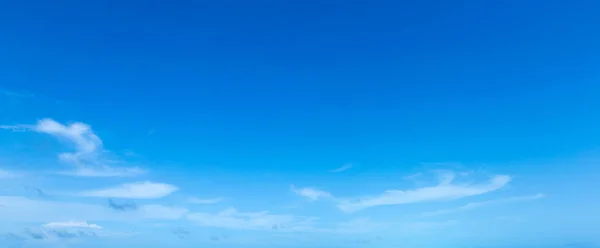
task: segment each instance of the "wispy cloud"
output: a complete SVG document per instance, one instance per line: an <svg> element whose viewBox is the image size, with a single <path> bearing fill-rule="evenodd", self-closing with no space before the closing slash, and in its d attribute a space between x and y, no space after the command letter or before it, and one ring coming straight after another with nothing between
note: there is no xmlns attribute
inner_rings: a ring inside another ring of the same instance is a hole
<svg viewBox="0 0 600 248"><path fill-rule="evenodd" d="M423 176L423 173L419 172L417 173L411 174L407 176L402 177L406 180L416 180L418 178Z"/></svg>
<svg viewBox="0 0 600 248"><path fill-rule="evenodd" d="M102 229L102 227L96 224L90 224L86 221L80 222L69 221L71 222L52 222L44 224L43 227L52 228L65 228L72 227L83 228Z"/></svg>
<svg viewBox="0 0 600 248"><path fill-rule="evenodd" d="M178 190L178 188L172 185L161 183L157 183L147 181L143 182L140 182L124 184L114 187L102 189L85 191L77 194L81 196L93 197L116 198L144 199L150 199L161 198L170 194Z"/></svg>
<svg viewBox="0 0 600 248"><path fill-rule="evenodd" d="M222 228L235 229L275 231L300 231L310 229L312 222L315 218L292 216L294 215L286 215L272 214L266 211L260 212L239 212L234 208L230 208L214 214L210 213L191 213L187 215L188 219L198 224L205 226Z"/></svg>
<svg viewBox="0 0 600 248"><path fill-rule="evenodd" d="M0 94L10 97L17 98L30 98L35 96L34 94L27 92L21 92L13 91L2 89L0 89Z"/></svg>
<svg viewBox="0 0 600 248"><path fill-rule="evenodd" d="M434 216L459 212L478 208L483 207L490 205L499 204L511 203L515 202L528 201L540 199L545 197L545 195L540 193L534 195L526 196L522 196L506 198L502 199L485 201L468 203L468 204L456 208L444 209L440 210L431 212L426 212L421 215L425 216Z"/></svg>
<svg viewBox="0 0 600 248"><path fill-rule="evenodd" d="M471 184L451 184L455 176L451 173L446 173L441 176L438 184L434 186L418 188L411 190L389 190L379 195L371 196L366 196L351 200L341 200L337 206L344 212L354 212L371 207L387 205L396 205L430 201L449 200L484 194L501 188L508 184L511 178L506 175L499 175L492 177L487 183Z"/></svg>
<svg viewBox="0 0 600 248"><path fill-rule="evenodd" d="M26 125L0 125L0 129L11 130L9 131L18 132L24 132L30 130L30 126Z"/></svg>
<svg viewBox="0 0 600 248"><path fill-rule="evenodd" d="M291 188L292 192L293 192L300 196L307 198L312 201L325 198L332 198L331 194L327 192L313 188L308 187L302 188L296 188L296 187L292 185Z"/></svg>
<svg viewBox="0 0 600 248"><path fill-rule="evenodd" d="M104 165L100 165L92 167L85 167L80 164L75 170L59 172L58 174L70 176L87 177L130 177L140 175L146 173L146 171L140 168L135 167L129 168L123 168L115 167Z"/></svg>
<svg viewBox="0 0 600 248"><path fill-rule="evenodd" d="M35 227L27 228L20 234L11 234L17 236L22 240L67 240L79 238L90 237L99 237L97 231L103 227L95 224L90 224L86 222L52 222L43 225Z"/></svg>
<svg viewBox="0 0 600 248"><path fill-rule="evenodd" d="M0 219L8 223L17 222L54 222L58 220L76 220L99 221L130 221L153 220L174 220L179 219L185 215L188 211L187 209L178 207L153 204L145 205L140 205L136 211L130 211L126 212L120 211L113 211L104 205L98 205L85 203L60 201L36 200L24 197L14 196L0 196L0 202L1 208L0 215Z"/></svg>
<svg viewBox="0 0 600 248"><path fill-rule="evenodd" d="M209 198L203 199L195 197L192 197L188 199L188 202L195 204L215 204L220 202L224 200L224 198L220 197L213 198Z"/></svg>
<svg viewBox="0 0 600 248"><path fill-rule="evenodd" d="M46 118L38 121L36 125L26 125L0 126L0 128L15 131L31 131L48 134L72 146L75 151L62 153L58 155L60 161L74 166L74 170L60 173L66 175L86 177L126 177L139 175L146 172L138 167L119 167L111 166L114 162L104 157L107 151L103 149L103 144L100 138L95 134L90 126L84 123L77 122L66 125L62 124L51 119Z"/></svg>
<svg viewBox="0 0 600 248"><path fill-rule="evenodd" d="M346 165L342 165L342 166L332 170L329 172L336 173L337 173L345 171L351 169L353 166L353 164L344 164Z"/></svg>

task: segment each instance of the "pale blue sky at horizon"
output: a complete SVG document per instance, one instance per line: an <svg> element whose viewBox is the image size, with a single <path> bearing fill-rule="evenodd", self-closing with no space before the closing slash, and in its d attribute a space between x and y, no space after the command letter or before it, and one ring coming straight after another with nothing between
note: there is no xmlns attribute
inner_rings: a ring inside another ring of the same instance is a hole
<svg viewBox="0 0 600 248"><path fill-rule="evenodd" d="M600 83L600 1L255 1L0 1L0 247L291 247L433 247L597 247L600 243Z"/></svg>

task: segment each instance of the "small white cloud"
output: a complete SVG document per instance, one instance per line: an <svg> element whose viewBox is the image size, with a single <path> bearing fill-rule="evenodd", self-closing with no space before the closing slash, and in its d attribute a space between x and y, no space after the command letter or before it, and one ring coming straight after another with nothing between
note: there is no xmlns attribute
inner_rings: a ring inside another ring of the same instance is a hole
<svg viewBox="0 0 600 248"><path fill-rule="evenodd" d="M540 193L539 194L527 196L512 197L503 199L486 201L476 202L469 203L460 207L448 209L444 209L432 212L428 212L421 214L424 216L435 216L439 215L448 214L474 209L490 205L497 204L511 203L515 202L528 201L540 199L545 197L545 195Z"/></svg>
<svg viewBox="0 0 600 248"><path fill-rule="evenodd" d="M81 196L94 197L117 198L144 199L148 199L161 198L170 194L178 190L178 188L172 185L161 183L155 183L147 181L145 182L141 182L125 184L115 187L103 189L86 191L80 193Z"/></svg>
<svg viewBox="0 0 600 248"><path fill-rule="evenodd" d="M351 169L353 166L353 164L346 164L342 166L332 170L329 172L336 173L337 173L345 171Z"/></svg>
<svg viewBox="0 0 600 248"><path fill-rule="evenodd" d="M435 186L425 187L412 190L389 190L380 195L374 196L367 196L354 200L343 200L339 202L338 207L345 212L352 212L361 210L365 208L386 205L394 205L407 204L419 202L445 200L450 200L483 194L489 192L502 188L510 181L510 177L505 175L497 175L490 179L489 182L480 184L451 184L454 178L453 174L444 174L440 179L439 184Z"/></svg>
<svg viewBox="0 0 600 248"><path fill-rule="evenodd" d="M34 131L51 135L69 142L73 143L76 153L71 153L70 156L75 157L81 156L97 152L102 146L102 142L98 136L93 132L90 126L84 123L77 122L68 125L64 125L51 119L43 119L38 121L37 125L34 127Z"/></svg>
<svg viewBox="0 0 600 248"><path fill-rule="evenodd" d="M79 228L81 228L102 229L102 227L96 224L90 224L84 221L82 222L77 222L72 221L68 222L51 222L43 225L44 227L51 228L68 228L72 227Z"/></svg>
<svg viewBox="0 0 600 248"><path fill-rule="evenodd" d="M330 193L316 189L307 187L303 188L297 188L292 185L291 187L293 192L301 196L309 199L314 201L323 198L332 198L332 196Z"/></svg>
<svg viewBox="0 0 600 248"><path fill-rule="evenodd" d="M204 226L234 229L283 231L301 231L310 230L314 219L316 218L300 217L289 215L284 215L272 214L266 211L260 212L239 212L234 208L230 208L215 214L209 213L191 213L187 215L188 219L196 223Z"/></svg>
<svg viewBox="0 0 600 248"><path fill-rule="evenodd" d="M190 203L197 204L215 204L220 202L224 200L225 199L221 197L213 198L201 199L196 197L192 197L188 200Z"/></svg>
<svg viewBox="0 0 600 248"><path fill-rule="evenodd" d="M105 158L105 154L109 153L103 149L103 144L100 138L95 134L90 126L84 123L77 122L66 125L48 118L37 121L37 125L26 125L0 126L0 128L15 131L31 131L48 134L72 146L75 152L66 152L58 155L59 160L74 167L74 171L61 172L60 174L85 177L126 177L139 175L146 172L138 167L128 167L124 168L112 166L113 161Z"/></svg>

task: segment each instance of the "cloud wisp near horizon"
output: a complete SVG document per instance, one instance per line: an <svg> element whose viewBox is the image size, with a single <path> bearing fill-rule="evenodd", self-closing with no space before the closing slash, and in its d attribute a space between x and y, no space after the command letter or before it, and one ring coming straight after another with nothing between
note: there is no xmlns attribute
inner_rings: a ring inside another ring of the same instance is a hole
<svg viewBox="0 0 600 248"><path fill-rule="evenodd" d="M98 224L88 224L87 221L112 222L121 220L136 221L149 221L156 220L180 222L186 220L195 225L211 228L292 233L369 233L378 229L371 227L384 225L370 220L351 217L336 224L327 219L324 223L322 217L270 213L269 211L243 212L231 207L215 212L200 212L191 210L192 205L217 205L223 202L224 197L205 198L189 197L187 201L181 201L172 206L153 204L118 203L112 199L159 200L176 192L180 189L174 185L149 181L135 181L114 186L92 189L84 189L64 195L69 197L70 201L54 201L30 199L22 196L0 196L0 203L5 209L1 215L10 221L49 222L34 229L27 229L27 234L35 240L60 240L65 234L69 239L96 236L96 232L80 232L76 235L67 235L73 229L101 229ZM455 173L450 171L436 172L438 180L434 185L404 190L387 190L380 194L339 198L333 194L316 188L291 186L291 192L312 202L325 200L334 205L343 213L350 214L368 208L387 205L399 205L424 202L449 201L488 193L504 187L510 182L511 177L507 175L494 175L487 182L471 183L455 183ZM3 126L3 129L15 132L22 131L30 131L48 134L72 145L76 152L59 153L59 162L72 162L77 172L63 174L70 176L80 177L99 176L124 176L120 174L106 175L106 167L97 167L103 147L101 139L96 135L88 124L77 122L66 125L49 118L39 120L36 125L23 125ZM499 202L527 200L518 198L475 203L470 203L458 209L444 210L423 215L431 216L466 210ZM84 202L86 198L101 198L108 199L108 207ZM444 220L438 225L433 222L423 222L415 221L414 227L437 227L448 221ZM351 168L345 166L334 170L340 172ZM57 228L67 230L62 234L55 233ZM13 173L2 170L5 178ZM84 168L92 173L80 173ZM349 225L358 221L359 225ZM536 194L535 199L543 197ZM92 164L83 164L91 160Z"/></svg>
<svg viewBox="0 0 600 248"><path fill-rule="evenodd" d="M546 194L540 193L522 196L498 196L465 203L460 207L446 208L407 215L409 219L392 221L377 215L367 217L361 212L372 208L381 213L389 212L392 206L408 206L421 204L442 206L446 203L484 196L507 188L514 177L503 174L473 177L473 173L465 173L449 170L420 171L419 177L432 176L429 184L409 187L404 189L394 188L357 196L350 191L330 192L320 189L327 185L317 185L309 187L300 187L293 183L287 186L287 190L305 200L299 206L308 207L320 203L334 207L339 213L337 217L321 215L317 212L277 213L269 210L278 198L272 198L257 211L242 211L230 205L238 203L233 195L222 195L209 198L200 198L192 195L208 195L206 190L195 191L178 186L176 181L159 182L152 180L138 179L120 174L108 175L105 167L100 164L103 141L95 134L90 125L80 122L64 124L45 117L35 125L2 126L8 132L32 131L47 134L73 146L75 151L60 153L58 163L69 161L75 168L75 173L61 173L65 177L80 178L90 178L91 174L81 174L83 168L95 173L92 178L102 181L117 179L122 183L90 187L83 183L75 183L76 188L53 194L54 198L36 199L29 196L11 195L0 195L0 217L8 223L40 223L36 226L29 226L21 231L10 231L5 237L22 242L61 242L90 239L139 236L145 233L122 228L133 223L147 223L143 229L150 233L154 222L160 221L161 226L183 226L188 229L201 228L247 232L272 233L279 233L288 235L313 236L332 235L342 239L346 235L387 235L390 229L402 230L406 233L422 233L460 225L461 221L453 218L431 219L437 217L497 205L522 203L545 198ZM1 168L1 176L7 180L19 180L12 171ZM174 236L187 240L192 239L190 234ZM153 174L147 169L145 174L135 174L137 178ZM104 199L104 204L97 204L94 199ZM233 242L237 238L228 238L227 242ZM285 185L279 193L286 192Z"/></svg>

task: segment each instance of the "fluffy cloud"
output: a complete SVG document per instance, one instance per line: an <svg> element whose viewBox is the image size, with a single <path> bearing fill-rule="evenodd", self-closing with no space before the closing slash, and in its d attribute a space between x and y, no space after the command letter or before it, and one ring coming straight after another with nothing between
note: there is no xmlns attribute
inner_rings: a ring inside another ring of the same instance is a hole
<svg viewBox="0 0 600 248"><path fill-rule="evenodd" d="M316 189L308 187L302 188L296 188L296 187L292 185L291 188L293 192L301 196L309 199L314 201L323 198L332 198L332 196L330 193Z"/></svg>
<svg viewBox="0 0 600 248"><path fill-rule="evenodd" d="M43 119L38 121L36 125L27 125L1 126L1 128L16 131L31 131L48 134L70 145L75 151L63 153L57 155L62 162L75 166L73 171L62 172L62 174L75 176L90 177L118 177L135 176L146 172L138 167L115 167L111 165L114 161L104 158L107 152L103 148L103 144L100 138L95 134L90 126L84 123L78 122L65 125L50 119Z"/></svg>
<svg viewBox="0 0 600 248"><path fill-rule="evenodd" d="M430 201L449 200L484 194L501 188L508 184L511 178L505 175L499 175L492 177L487 183L473 184L451 184L455 176L451 172L440 176L440 182L434 186L419 188L411 190L389 190L379 195L362 197L354 200L341 200L337 206L344 212L352 212L361 210L366 208L385 205L396 205Z"/></svg>
<svg viewBox="0 0 600 248"><path fill-rule="evenodd" d="M260 212L239 212L234 208L230 208L215 214L209 213L191 213L187 215L187 218L192 221L203 226L234 229L257 230L297 231L303 231L310 230L312 223L316 218L300 217L289 215L272 214L266 211Z"/></svg>
<svg viewBox="0 0 600 248"><path fill-rule="evenodd" d="M125 184L115 187L95 190L85 191L78 194L82 196L93 197L118 198L143 199L148 199L161 198L174 192L179 189L172 185L161 183L155 183L147 181L145 182L140 182Z"/></svg>
<svg viewBox="0 0 600 248"><path fill-rule="evenodd" d="M468 203L468 204L455 208L448 209L444 209L432 212L428 212L421 214L424 216L435 216L439 215L448 214L474 209L490 205L517 202L524 201L528 201L540 199L545 197L545 195L540 193L535 195L525 196L513 197L496 200L485 201Z"/></svg>

